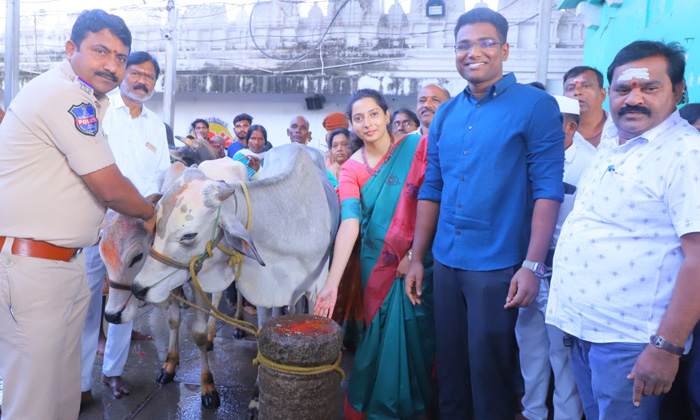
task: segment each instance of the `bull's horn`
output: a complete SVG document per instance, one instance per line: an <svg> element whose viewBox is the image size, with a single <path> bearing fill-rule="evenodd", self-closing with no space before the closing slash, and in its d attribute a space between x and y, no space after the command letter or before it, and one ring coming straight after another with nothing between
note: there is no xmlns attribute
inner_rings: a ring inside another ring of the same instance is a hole
<svg viewBox="0 0 700 420"><path fill-rule="evenodd" d="M224 201L230 197L235 194L235 188L233 184L228 184L224 182L219 182L217 186L218 191L217 196L219 200L223 202Z"/></svg>
<svg viewBox="0 0 700 420"><path fill-rule="evenodd" d="M189 136L184 137L180 136L175 136L175 138L181 141L187 145L187 146L192 147L192 145L194 141L194 139Z"/></svg>

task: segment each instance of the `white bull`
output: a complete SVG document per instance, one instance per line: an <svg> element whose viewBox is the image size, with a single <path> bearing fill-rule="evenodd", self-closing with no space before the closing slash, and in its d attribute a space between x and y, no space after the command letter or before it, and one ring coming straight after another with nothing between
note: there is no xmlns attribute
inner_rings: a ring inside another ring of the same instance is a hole
<svg viewBox="0 0 700 420"><path fill-rule="evenodd" d="M207 242L223 231L222 244L246 255L240 268L242 272L237 288L248 301L257 306L267 308L288 306L292 309L301 296L306 295L312 308L327 276L329 254L339 221L339 209L338 200L327 177L320 152L295 143L274 148L266 153L259 180L247 183L253 214L248 214L246 199L241 186L236 183L217 182L207 178L199 169L188 168L158 203L156 236L152 248L158 253L181 263L187 263L194 257L202 254ZM187 270L175 268L149 256L131 287L137 297L148 302L160 302L167 299L169 292L187 281L189 274ZM233 280L236 268L229 266L229 256L215 249L213 257L205 260L198 274L198 278L203 290L209 293L223 291ZM249 215L252 220L250 234L246 230L245 225ZM259 326L265 321L264 316L259 316Z"/></svg>
<svg viewBox="0 0 700 420"><path fill-rule="evenodd" d="M148 253L152 238L146 232L141 219L125 216L109 210L101 227L100 252L109 275L110 292L105 311L105 318L112 323L124 323L133 320L138 313L138 301L132 298L130 287L136 275L141 269ZM203 406L210 408L218 407L220 402L219 397L214 385L208 362L207 351L212 349L215 332L215 319L211 316L208 322L204 313L196 311L192 328L193 338L200 351L202 378L201 396ZM179 303L173 297L158 305L167 309L170 335L168 354L165 362L156 380L162 385L174 379L176 367L179 363L179 355L178 336L181 316ZM247 174L243 165L227 158L203 163L199 167L211 178L232 181L245 178ZM177 163L169 168L163 187L168 188L185 169L184 165ZM194 293L195 305L204 306L204 302L198 293ZM222 293L216 293L211 300L217 306Z"/></svg>

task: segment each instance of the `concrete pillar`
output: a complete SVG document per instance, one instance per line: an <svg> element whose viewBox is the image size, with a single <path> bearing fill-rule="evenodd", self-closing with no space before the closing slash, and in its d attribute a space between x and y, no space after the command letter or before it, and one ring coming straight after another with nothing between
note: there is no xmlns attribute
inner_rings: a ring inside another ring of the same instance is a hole
<svg viewBox="0 0 700 420"><path fill-rule="evenodd" d="M290 419L323 420L336 419L340 413L339 399L341 375L335 369L324 373L310 375L283 373L261 360L259 372L260 387L259 404L259 415L261 420L285 420ZM267 322L260 331L258 342L259 351L265 359L281 365L305 368L332 365L338 360L342 344L342 335L340 327L330 319L311 315L300 314L274 318Z"/></svg>

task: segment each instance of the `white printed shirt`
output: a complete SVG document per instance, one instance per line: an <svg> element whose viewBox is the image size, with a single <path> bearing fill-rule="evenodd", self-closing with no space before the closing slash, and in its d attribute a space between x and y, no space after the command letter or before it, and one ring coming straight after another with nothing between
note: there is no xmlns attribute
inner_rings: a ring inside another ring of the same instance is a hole
<svg viewBox="0 0 700 420"><path fill-rule="evenodd" d="M555 254L546 322L583 340L597 343L616 342L647 343L651 335L655 334L669 304L683 257L679 238L685 234L700 231L700 134L675 112L656 127L620 146L616 126L612 123L605 129L597 152L582 176L573 210L564 223Z"/></svg>
<svg viewBox="0 0 700 420"><path fill-rule="evenodd" d="M563 183L564 182L574 186L578 185L581 176L592 157L596 153L596 149L577 132L575 131L572 144L565 150L565 157ZM552 243L552 248L555 247L563 224L568 215L573 209L576 193L572 194L566 194L563 202L560 207Z"/></svg>
<svg viewBox="0 0 700 420"><path fill-rule="evenodd" d="M144 106L140 115L132 119L129 109L118 92L117 94L109 97L111 104L107 110L104 123L104 131L118 167L124 176L128 178L142 195L147 196L160 190L166 171L170 165L170 159L164 122L154 113Z"/></svg>

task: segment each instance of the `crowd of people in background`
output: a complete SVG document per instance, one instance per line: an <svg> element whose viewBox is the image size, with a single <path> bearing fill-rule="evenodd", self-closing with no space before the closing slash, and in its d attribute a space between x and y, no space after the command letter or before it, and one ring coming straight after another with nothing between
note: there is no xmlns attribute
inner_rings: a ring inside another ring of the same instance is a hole
<svg viewBox="0 0 700 420"><path fill-rule="evenodd" d="M551 96L541 84L522 84L502 68L509 55L507 19L488 8L476 8L460 16L454 29L456 69L468 85L454 97L440 85L425 85L416 96L416 108L392 111L377 90L360 89L351 96L345 112L332 112L323 121L327 145L326 174L335 188L342 208L327 281L311 311L341 324L346 345L356 350L345 402L345 419L540 420L548 419L607 420L678 418L665 413L662 401L672 388L683 389L694 418L700 420L700 346L691 347L693 332L700 335L700 104L683 104L685 57L679 45L637 40L621 49L605 72L582 65L565 72L561 96ZM157 60L146 52L131 51L131 34L121 18L97 9L81 13L66 44L67 61L28 84L12 103L0 128L0 221L0 376L4 378L3 418L76 419L82 366L82 404L90 400L105 267L94 244L105 206L143 220L148 233L155 232L155 206L149 198L169 165L166 127L144 104L150 99L160 71ZM215 156L245 163L250 182L259 178L271 145L266 128L244 112L233 119L233 138L213 134L206 119L192 121L190 138L204 140ZM109 326L102 377L116 398L130 393L129 384L121 378L133 333L131 324ZM286 132L291 143L308 144L312 135L307 117L292 117ZM233 284L226 295L231 304L236 297Z"/></svg>

